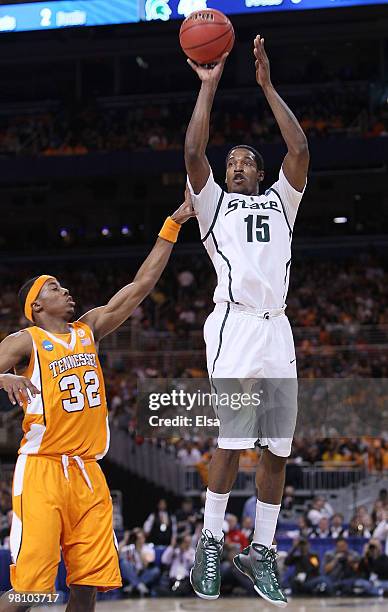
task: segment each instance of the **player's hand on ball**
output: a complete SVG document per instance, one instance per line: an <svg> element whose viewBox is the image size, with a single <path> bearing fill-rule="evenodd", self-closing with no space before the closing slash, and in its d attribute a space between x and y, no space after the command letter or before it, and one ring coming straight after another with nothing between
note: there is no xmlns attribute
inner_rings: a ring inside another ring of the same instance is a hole
<svg viewBox="0 0 388 612"><path fill-rule="evenodd" d="M193 208L191 195L189 190L186 185L185 194L185 200L177 210L171 217L176 223L183 224L189 219L197 215Z"/></svg>
<svg viewBox="0 0 388 612"><path fill-rule="evenodd" d="M226 60L229 54L225 53L215 64L213 67L206 68L197 64L188 58L187 61L191 67L197 74L201 81L213 84L218 85L222 75L224 68Z"/></svg>
<svg viewBox="0 0 388 612"><path fill-rule="evenodd" d="M258 34L254 40L254 55L256 59L255 63L256 75L256 79L258 84L263 88L271 84L270 65L268 57L265 50L264 43L264 39Z"/></svg>
<svg viewBox="0 0 388 612"><path fill-rule="evenodd" d="M18 405L23 406L24 401L31 402L31 398L41 393L31 382L27 377L10 374L1 375L0 386L8 395L9 399L13 405L20 404Z"/></svg>

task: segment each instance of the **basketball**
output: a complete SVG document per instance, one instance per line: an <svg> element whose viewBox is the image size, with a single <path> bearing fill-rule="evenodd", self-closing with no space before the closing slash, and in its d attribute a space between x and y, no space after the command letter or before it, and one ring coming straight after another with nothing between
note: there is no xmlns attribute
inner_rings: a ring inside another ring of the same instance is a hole
<svg viewBox="0 0 388 612"><path fill-rule="evenodd" d="M214 9L206 9L191 13L183 22L180 29L180 43L183 50L187 57L199 64L209 64L214 62L220 58L225 52L230 52L233 47L235 39L233 25L226 15L219 11Z"/></svg>

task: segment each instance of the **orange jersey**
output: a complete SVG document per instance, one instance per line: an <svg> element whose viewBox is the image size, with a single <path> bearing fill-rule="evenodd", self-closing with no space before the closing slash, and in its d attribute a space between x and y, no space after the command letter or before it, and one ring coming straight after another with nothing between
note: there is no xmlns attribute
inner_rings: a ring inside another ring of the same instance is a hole
<svg viewBox="0 0 388 612"><path fill-rule="evenodd" d="M23 437L19 451L20 454L32 454L56 456L64 455L81 457L85 459L101 459L109 449L109 432L106 397L102 370L99 361L92 331L85 323L77 322L70 324L71 334L52 334L36 326L25 330L32 336L33 348L28 368L24 373L42 393L24 404Z"/></svg>

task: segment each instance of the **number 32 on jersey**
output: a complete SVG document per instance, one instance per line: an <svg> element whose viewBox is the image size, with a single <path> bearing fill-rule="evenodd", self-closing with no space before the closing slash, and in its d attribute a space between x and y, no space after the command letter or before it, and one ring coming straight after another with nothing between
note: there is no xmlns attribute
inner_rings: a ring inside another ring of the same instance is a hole
<svg viewBox="0 0 388 612"><path fill-rule="evenodd" d="M77 374L73 374L62 377L59 383L60 390L63 392L69 392L70 396L62 400L63 409L67 412L78 412L84 409L86 399L90 408L94 408L101 405L101 399L99 391L100 383L97 372L90 370L84 373L82 382Z"/></svg>

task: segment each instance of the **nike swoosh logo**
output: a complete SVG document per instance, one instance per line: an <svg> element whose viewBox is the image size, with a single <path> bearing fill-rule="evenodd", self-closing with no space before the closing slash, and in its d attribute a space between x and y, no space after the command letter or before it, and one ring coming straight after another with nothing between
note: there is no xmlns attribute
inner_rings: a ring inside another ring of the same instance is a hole
<svg viewBox="0 0 388 612"><path fill-rule="evenodd" d="M296 360L296 358L294 358L291 362L290 360L290 364L294 363Z"/></svg>

